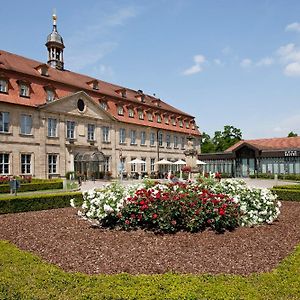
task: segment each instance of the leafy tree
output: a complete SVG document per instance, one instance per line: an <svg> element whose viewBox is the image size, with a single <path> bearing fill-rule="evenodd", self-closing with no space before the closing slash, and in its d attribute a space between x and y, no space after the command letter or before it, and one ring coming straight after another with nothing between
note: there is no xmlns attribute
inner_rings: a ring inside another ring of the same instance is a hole
<svg viewBox="0 0 300 300"><path fill-rule="evenodd" d="M201 138L201 152L204 153L210 153L215 152L215 145L213 143L211 138L207 133L203 132Z"/></svg>
<svg viewBox="0 0 300 300"><path fill-rule="evenodd" d="M297 137L298 135L298 134L293 132L292 130L288 135L288 137Z"/></svg>
<svg viewBox="0 0 300 300"><path fill-rule="evenodd" d="M235 126L225 125L223 131L215 131L213 139L207 134L203 132L201 140L201 147L202 153L222 152L242 139L242 133L240 129L233 127Z"/></svg>

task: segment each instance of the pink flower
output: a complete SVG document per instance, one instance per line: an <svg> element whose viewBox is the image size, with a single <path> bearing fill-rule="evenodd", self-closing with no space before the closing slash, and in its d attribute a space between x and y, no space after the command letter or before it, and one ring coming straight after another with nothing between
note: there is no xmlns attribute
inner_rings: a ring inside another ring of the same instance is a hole
<svg viewBox="0 0 300 300"><path fill-rule="evenodd" d="M155 212L152 216L152 219L157 219L158 216Z"/></svg>

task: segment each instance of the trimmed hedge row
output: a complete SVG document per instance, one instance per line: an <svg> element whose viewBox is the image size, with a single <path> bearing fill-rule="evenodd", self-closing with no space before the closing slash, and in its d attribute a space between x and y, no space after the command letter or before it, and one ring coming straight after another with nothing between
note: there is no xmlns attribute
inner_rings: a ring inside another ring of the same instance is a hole
<svg viewBox="0 0 300 300"><path fill-rule="evenodd" d="M70 205L70 200L73 198L80 203L80 201L83 201L82 194L81 192L67 192L69 193L42 194L36 195L16 196L12 196L0 198L0 214L13 213L30 211L34 211L51 209L69 207Z"/></svg>
<svg viewBox="0 0 300 300"><path fill-rule="evenodd" d="M275 186L272 188L276 189L280 189L291 190L299 190L300 192L300 184L293 184L289 185L285 185Z"/></svg>
<svg viewBox="0 0 300 300"><path fill-rule="evenodd" d="M58 189L62 189L63 187L63 182L61 179L57 179L55 180L39 180L34 182L28 183L21 183L18 192L36 191L43 190ZM0 186L0 193L8 193L10 192L10 188L9 184L3 184L1 185Z"/></svg>
<svg viewBox="0 0 300 300"><path fill-rule="evenodd" d="M300 181L300 175L292 174L278 174L278 179L285 180L289 180ZM258 173L260 174L250 175L248 176L253 179L253 178L268 179L274 179L274 174L262 173Z"/></svg>
<svg viewBox="0 0 300 300"><path fill-rule="evenodd" d="M300 189L283 189L275 187L270 190L277 194L279 200L294 201L299 201L300 203Z"/></svg>

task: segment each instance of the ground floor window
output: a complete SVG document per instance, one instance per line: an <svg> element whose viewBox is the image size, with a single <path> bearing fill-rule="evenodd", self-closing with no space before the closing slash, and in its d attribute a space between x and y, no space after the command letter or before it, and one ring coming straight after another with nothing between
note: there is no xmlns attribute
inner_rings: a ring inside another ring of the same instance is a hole
<svg viewBox="0 0 300 300"><path fill-rule="evenodd" d="M110 157L108 156L106 156L104 162L104 172L109 172L110 170Z"/></svg>
<svg viewBox="0 0 300 300"><path fill-rule="evenodd" d="M146 158L141 158L141 161L142 159L145 163L141 164L141 172L145 172L144 173L146 172Z"/></svg>
<svg viewBox="0 0 300 300"><path fill-rule="evenodd" d="M0 174L5 175L9 174L9 164L10 166L9 158L9 154L7 153L0 153Z"/></svg>
<svg viewBox="0 0 300 300"><path fill-rule="evenodd" d="M155 158L151 158L150 163L150 171L153 172L155 171Z"/></svg>
<svg viewBox="0 0 300 300"><path fill-rule="evenodd" d="M48 157L48 173L51 174L57 174L58 166L58 155L56 154L49 154Z"/></svg>
<svg viewBox="0 0 300 300"><path fill-rule="evenodd" d="M131 165L131 172L136 172L136 165L137 164L133 163ZM137 158L135 157L131 157L131 161Z"/></svg>
<svg viewBox="0 0 300 300"><path fill-rule="evenodd" d="M32 173L31 160L31 154L21 154L21 173L24 174L30 174Z"/></svg>

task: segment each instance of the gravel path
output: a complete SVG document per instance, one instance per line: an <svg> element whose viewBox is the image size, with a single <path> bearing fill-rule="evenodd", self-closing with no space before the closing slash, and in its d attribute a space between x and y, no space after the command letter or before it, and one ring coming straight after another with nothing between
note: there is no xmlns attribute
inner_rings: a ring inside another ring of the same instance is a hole
<svg viewBox="0 0 300 300"><path fill-rule="evenodd" d="M35 253L47 261L61 266L64 270L73 272L77 271L89 274L105 273L110 274L125 272L133 274L154 274L172 271L182 273L191 273L195 274L208 273L249 274L255 272L264 272L272 270L285 257L294 250L295 246L300 243L300 203L283 202L282 211L279 220L271 225L265 225L253 228L239 228L235 231L222 234L216 234L210 230L200 233L191 234L182 232L172 235L156 235L150 232L138 231L128 232L93 228L89 222L78 218L75 209L71 208L13 214L0 215L0 239L10 241L22 249Z"/></svg>

